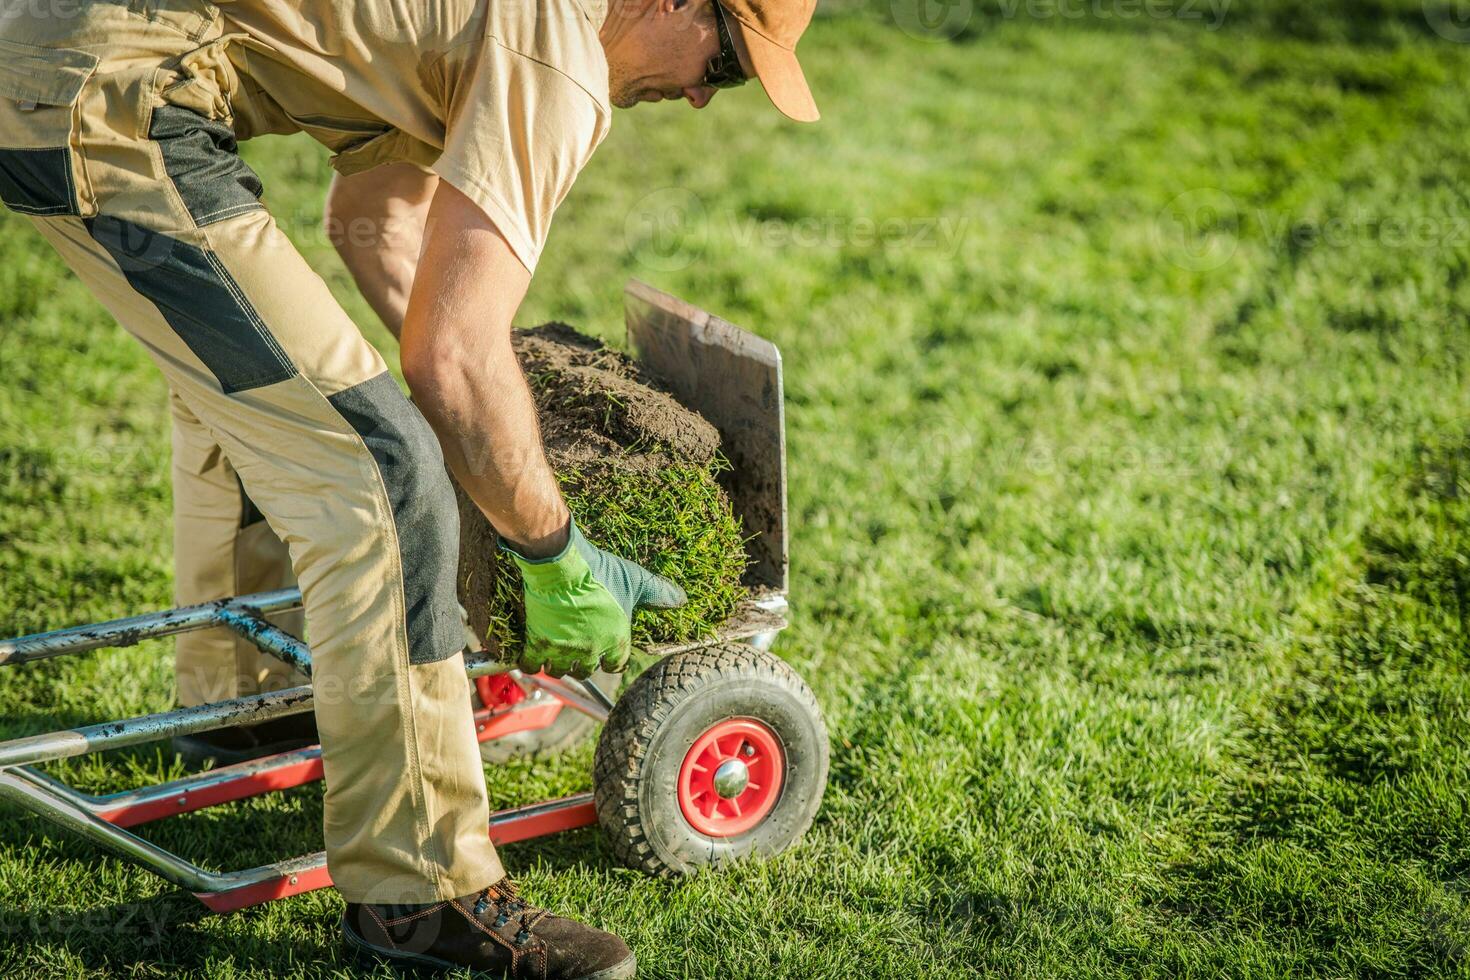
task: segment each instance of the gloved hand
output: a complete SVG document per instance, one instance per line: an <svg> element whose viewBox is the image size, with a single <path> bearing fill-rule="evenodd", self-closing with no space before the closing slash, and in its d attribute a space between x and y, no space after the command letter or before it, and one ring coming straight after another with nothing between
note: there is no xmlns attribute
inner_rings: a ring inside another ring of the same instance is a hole
<svg viewBox="0 0 1470 980"><path fill-rule="evenodd" d="M524 584L526 630L524 649L517 666L528 672L543 671L557 677L567 673L584 679L598 668L614 672L624 670L631 653L630 619L636 607L675 608L688 601L684 589L636 564L603 551L585 540L573 519L567 546L555 557L529 560L515 551L502 537L499 545L519 566Z"/></svg>

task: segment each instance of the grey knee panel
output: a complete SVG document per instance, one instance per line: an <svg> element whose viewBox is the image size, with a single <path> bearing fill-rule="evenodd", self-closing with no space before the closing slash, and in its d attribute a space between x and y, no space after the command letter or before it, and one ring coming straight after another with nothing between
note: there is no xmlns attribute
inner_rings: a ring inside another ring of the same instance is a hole
<svg viewBox="0 0 1470 980"><path fill-rule="evenodd" d="M327 399L362 438L378 467L392 507L400 556L411 663L429 663L446 659L463 649L463 634L455 588L459 538L457 505L436 436L417 408L405 397L387 372L331 396Z"/></svg>

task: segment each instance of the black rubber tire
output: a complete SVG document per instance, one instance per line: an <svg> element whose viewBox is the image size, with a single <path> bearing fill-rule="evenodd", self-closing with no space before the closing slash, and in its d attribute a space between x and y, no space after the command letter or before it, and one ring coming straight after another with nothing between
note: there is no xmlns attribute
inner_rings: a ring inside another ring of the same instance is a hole
<svg viewBox="0 0 1470 980"><path fill-rule="evenodd" d="M596 731L597 723L593 718L568 706L564 706L553 722L546 728L515 733L479 743L483 763L497 765L514 759L528 757L541 759L548 758L569 750L582 743ZM620 675L598 670L592 678L602 691L613 698L621 681Z"/></svg>
<svg viewBox="0 0 1470 980"><path fill-rule="evenodd" d="M620 698L606 723L596 751L594 785L598 820L617 857L629 866L655 876L669 877L749 856L773 856L791 845L810 827L821 802L828 774L829 748L825 723L813 694L799 676L778 657L740 642L676 653L647 669ZM683 816L677 800L677 780L683 760L697 738L717 722L736 717L753 717L768 726L780 741L787 761L781 795L763 822L737 837L715 838L696 831Z"/></svg>

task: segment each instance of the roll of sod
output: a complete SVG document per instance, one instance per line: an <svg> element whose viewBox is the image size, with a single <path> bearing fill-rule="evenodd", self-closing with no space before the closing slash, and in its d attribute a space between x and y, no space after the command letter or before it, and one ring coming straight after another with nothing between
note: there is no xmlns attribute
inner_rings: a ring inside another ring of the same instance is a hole
<svg viewBox="0 0 1470 980"><path fill-rule="evenodd" d="M719 433L704 418L677 403L647 371L624 354L565 325L554 323L514 333L513 342L536 403L547 456L572 511L588 540L611 552L635 561L683 586L690 601L678 610L640 610L633 620L634 645L688 641L710 636L730 616L745 593L739 582L747 561L740 524L717 477L728 465L719 452ZM520 575L514 563L497 550L494 529L464 492L459 490L461 541L458 588L473 629L503 659L515 659L522 645L524 622Z"/></svg>

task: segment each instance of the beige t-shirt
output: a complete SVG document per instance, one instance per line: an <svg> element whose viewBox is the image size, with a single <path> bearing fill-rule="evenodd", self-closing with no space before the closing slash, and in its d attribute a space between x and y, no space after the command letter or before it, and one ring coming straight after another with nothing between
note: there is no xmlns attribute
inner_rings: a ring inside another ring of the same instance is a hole
<svg viewBox="0 0 1470 980"><path fill-rule="evenodd" d="M610 126L607 66L597 33L606 14L606 0L235 0L222 5L227 31L249 35L228 48L242 81L234 106L239 137L304 130L336 152L331 164L344 175L402 160L427 167L478 203L529 270L534 270L556 209Z"/></svg>

